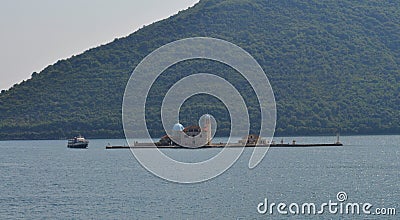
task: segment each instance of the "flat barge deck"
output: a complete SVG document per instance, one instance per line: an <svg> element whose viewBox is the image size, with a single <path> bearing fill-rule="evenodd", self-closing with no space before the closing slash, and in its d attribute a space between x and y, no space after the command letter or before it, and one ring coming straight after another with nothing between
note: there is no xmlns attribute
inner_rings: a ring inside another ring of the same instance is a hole
<svg viewBox="0 0 400 220"><path fill-rule="evenodd" d="M152 144L148 144L140 145L140 144L136 146L116 146L108 145L107 144L106 149L124 149L137 148L148 149L158 147L156 148L169 149L183 149L181 148L190 149L194 149L215 148L222 148L226 147L231 148L238 148L243 147L243 146L235 144L233 145L220 144L206 145L201 147L195 148L190 148L173 145L163 146L156 146ZM343 144L341 143L318 143L316 144L279 144L261 145L256 146L258 147L326 147L343 146ZM245 147L257 147L254 145L247 145Z"/></svg>

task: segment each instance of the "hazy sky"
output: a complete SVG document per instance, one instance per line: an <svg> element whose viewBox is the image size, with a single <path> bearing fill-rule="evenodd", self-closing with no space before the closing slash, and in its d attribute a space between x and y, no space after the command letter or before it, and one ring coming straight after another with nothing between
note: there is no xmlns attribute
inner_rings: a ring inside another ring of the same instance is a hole
<svg viewBox="0 0 400 220"><path fill-rule="evenodd" d="M198 0L0 0L0 90L7 89L16 83L29 78L33 71L39 72L47 66L54 63L60 59L67 58L74 54L78 54L90 48L113 41L115 38L128 35L144 25L170 16L195 4Z"/></svg>

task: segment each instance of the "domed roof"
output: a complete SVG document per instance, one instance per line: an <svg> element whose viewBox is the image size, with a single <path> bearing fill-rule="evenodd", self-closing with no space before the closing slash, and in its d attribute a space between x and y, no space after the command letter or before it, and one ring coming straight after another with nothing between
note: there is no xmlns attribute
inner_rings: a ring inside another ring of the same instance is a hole
<svg viewBox="0 0 400 220"><path fill-rule="evenodd" d="M176 123L173 127L173 131L183 131L184 130L184 126L182 124L178 123Z"/></svg>
<svg viewBox="0 0 400 220"><path fill-rule="evenodd" d="M203 116L207 119L211 119L211 115L210 114L206 114Z"/></svg>

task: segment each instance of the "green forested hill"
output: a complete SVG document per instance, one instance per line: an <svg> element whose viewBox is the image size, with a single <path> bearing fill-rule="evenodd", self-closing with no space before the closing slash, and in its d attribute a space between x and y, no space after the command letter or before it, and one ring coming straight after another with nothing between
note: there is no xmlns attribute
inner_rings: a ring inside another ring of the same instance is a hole
<svg viewBox="0 0 400 220"><path fill-rule="evenodd" d="M277 134L293 135L332 134L338 129L344 134L369 134L400 133L400 1L348 0L328 1L312 0L201 0L197 5L165 20L149 25L124 38L117 39L106 45L91 49L80 55L59 61L40 72L32 74L32 78L0 93L0 139L62 138L81 133L90 138L122 137L121 104L126 83L137 63L153 50L165 44L182 38L202 36L220 38L234 43L248 51L260 63L267 75L274 90L278 109ZM157 82L149 99L148 114L149 126L153 135L157 136L163 133L159 118L159 105L164 91L181 77L193 73L205 71L220 74L240 87L250 107L253 127L258 127L257 110L251 107L256 103L247 87L242 85L240 77L234 77L235 72L221 64L203 61L181 63L168 69ZM217 100L205 102L205 97L194 97L192 103L188 102L183 106L182 121L186 125L198 121L196 116L210 111L219 121L219 135L225 135L228 130L226 111Z"/></svg>

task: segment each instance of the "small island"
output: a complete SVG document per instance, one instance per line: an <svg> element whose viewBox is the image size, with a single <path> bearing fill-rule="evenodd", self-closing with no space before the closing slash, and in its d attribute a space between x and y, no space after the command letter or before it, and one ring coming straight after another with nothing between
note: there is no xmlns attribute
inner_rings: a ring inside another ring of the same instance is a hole
<svg viewBox="0 0 400 220"><path fill-rule="evenodd" d="M204 126L202 127L195 125L185 127L181 124L177 123L172 127L171 136L165 134L158 142L152 143L145 143L135 142L133 146L117 146L107 145L105 149L144 148L184 148L190 149L209 148L222 148L227 147L231 148L250 147L319 147L340 146L344 146L339 140L339 135L337 135L337 140L333 143L307 143L299 144L294 140L290 143L284 143L283 138L278 144L274 141L270 142L263 138L255 134L251 134L245 137L244 137L235 144L229 143L212 143L212 129L210 117L211 116L207 115L204 119Z"/></svg>

